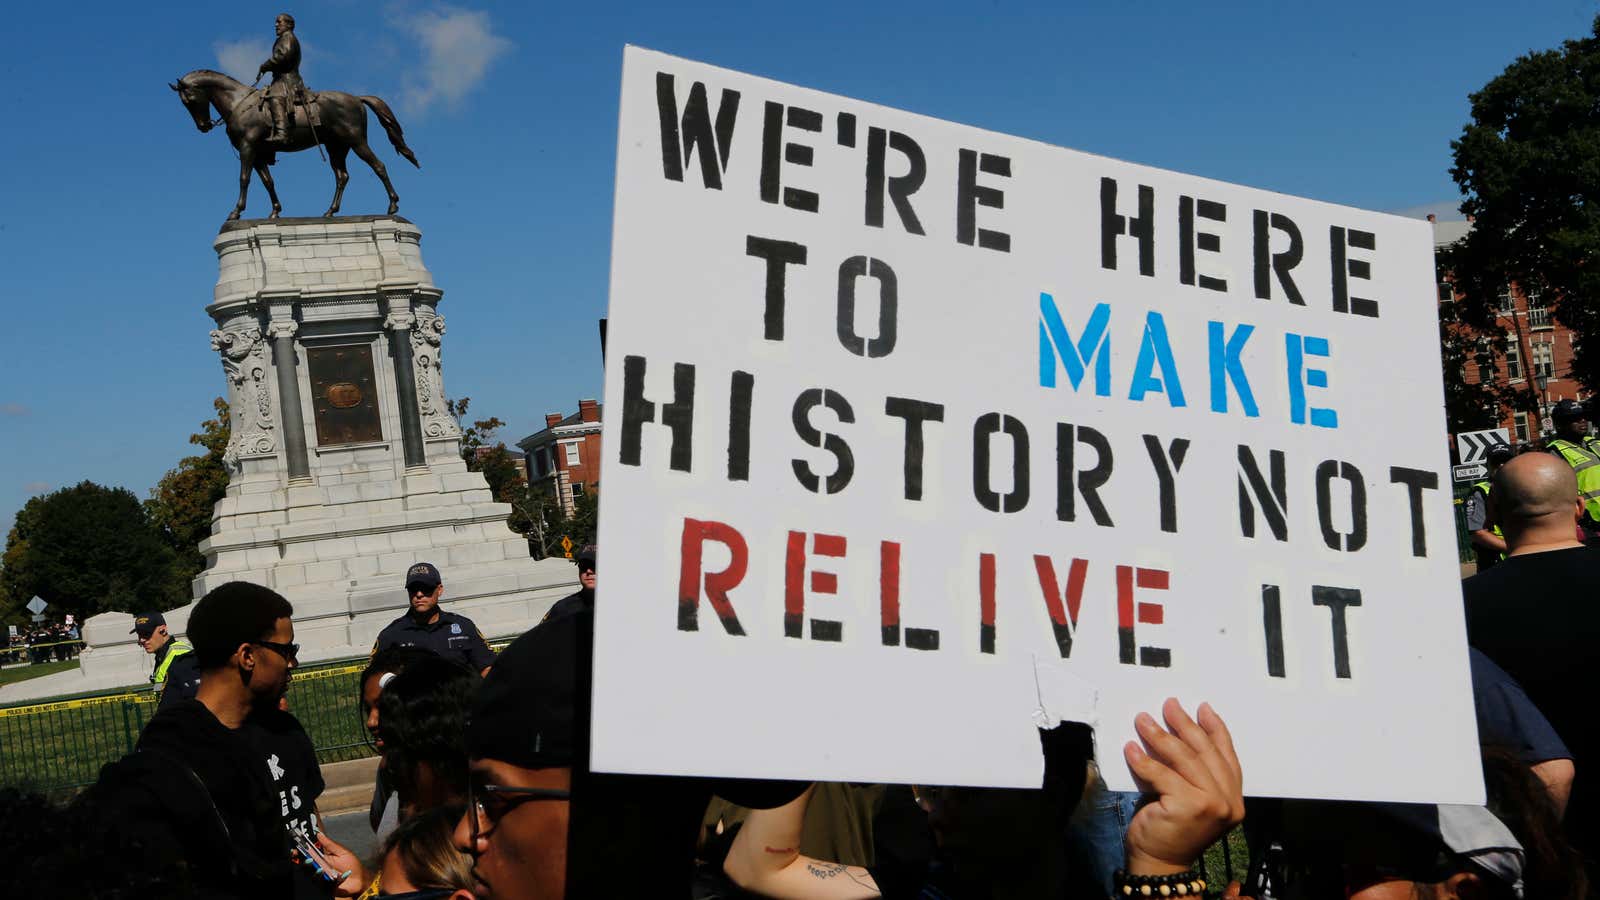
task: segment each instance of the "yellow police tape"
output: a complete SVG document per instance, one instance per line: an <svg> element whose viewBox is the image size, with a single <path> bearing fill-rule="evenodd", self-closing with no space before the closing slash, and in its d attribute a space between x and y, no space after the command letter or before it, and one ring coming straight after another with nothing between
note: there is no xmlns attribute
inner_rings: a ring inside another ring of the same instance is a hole
<svg viewBox="0 0 1600 900"><path fill-rule="evenodd" d="M130 702L137 703L154 703L157 699L154 693L149 691L139 691L119 694L13 707L0 709L0 719L28 715L36 715L53 712L96 706Z"/></svg>
<svg viewBox="0 0 1600 900"><path fill-rule="evenodd" d="M0 653L18 653L38 648L51 647L66 645L83 645L84 643L81 639L32 644L10 644L0 648Z"/></svg>
<svg viewBox="0 0 1600 900"><path fill-rule="evenodd" d="M308 671L294 670L291 675L291 685L296 682L321 679L358 673L366 667L361 664L355 664Z"/></svg>

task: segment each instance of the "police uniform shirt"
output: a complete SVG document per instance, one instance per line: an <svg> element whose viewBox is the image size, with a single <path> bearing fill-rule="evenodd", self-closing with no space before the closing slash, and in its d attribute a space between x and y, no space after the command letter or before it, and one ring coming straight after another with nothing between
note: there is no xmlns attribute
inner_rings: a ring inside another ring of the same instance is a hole
<svg viewBox="0 0 1600 900"><path fill-rule="evenodd" d="M414 646L429 650L447 659L464 663L474 671L480 671L493 663L495 655L473 622L464 616L441 610L437 621L432 624L420 624L411 615L403 615L380 632L373 648L373 653L395 646Z"/></svg>
<svg viewBox="0 0 1600 900"><path fill-rule="evenodd" d="M188 652L175 659L168 668L164 687L158 687L160 698L158 709L197 696L200 680L200 674L196 654Z"/></svg>

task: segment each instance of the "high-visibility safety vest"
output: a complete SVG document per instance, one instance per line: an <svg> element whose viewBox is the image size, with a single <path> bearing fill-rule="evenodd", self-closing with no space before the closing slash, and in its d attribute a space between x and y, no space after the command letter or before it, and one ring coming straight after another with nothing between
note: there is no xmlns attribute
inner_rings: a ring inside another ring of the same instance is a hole
<svg viewBox="0 0 1600 900"><path fill-rule="evenodd" d="M1483 481L1472 484L1471 489L1482 491L1486 503L1492 489L1492 484L1488 481ZM1503 537L1503 533L1497 524L1491 524L1489 529L1492 534L1499 537Z"/></svg>
<svg viewBox="0 0 1600 900"><path fill-rule="evenodd" d="M171 665L179 657L193 652L193 646L183 639L173 639L166 652L152 674L151 681L157 685L164 685Z"/></svg>
<svg viewBox="0 0 1600 900"><path fill-rule="evenodd" d="M1591 439L1586 439L1584 444L1580 445L1561 438L1557 438L1550 441L1546 447L1559 453L1573 469L1577 478L1579 493L1589 517L1595 521L1600 521L1600 455L1597 451L1597 444Z"/></svg>

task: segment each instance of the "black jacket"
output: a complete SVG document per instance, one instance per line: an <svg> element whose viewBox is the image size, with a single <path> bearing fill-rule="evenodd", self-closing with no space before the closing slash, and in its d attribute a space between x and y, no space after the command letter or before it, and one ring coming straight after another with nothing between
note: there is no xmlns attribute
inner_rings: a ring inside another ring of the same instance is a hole
<svg viewBox="0 0 1600 900"><path fill-rule="evenodd" d="M95 787L103 801L126 806L130 819L183 845L198 882L209 890L204 896L233 897L288 897L294 893L289 838L278 812L276 795L265 768L241 733L226 727L198 700L187 700L161 708L142 731L134 753L104 768Z"/></svg>

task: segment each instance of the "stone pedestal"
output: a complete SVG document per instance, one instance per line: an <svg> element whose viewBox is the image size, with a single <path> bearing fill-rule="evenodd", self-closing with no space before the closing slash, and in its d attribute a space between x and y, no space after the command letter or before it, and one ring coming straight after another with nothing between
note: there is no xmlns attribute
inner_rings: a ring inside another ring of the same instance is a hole
<svg viewBox="0 0 1600 900"><path fill-rule="evenodd" d="M403 574L416 561L432 561L443 574L445 607L472 617L486 635L508 635L530 628L554 600L577 589L571 562L530 560L526 541L508 528L509 505L495 502L481 474L468 471L459 453L460 428L447 407L440 356L446 326L437 309L443 296L421 258L419 228L399 216L244 221L226 224L213 243L221 267L209 313L217 327L209 334L226 378L233 436L225 454L231 482L215 509L211 536L199 545L208 566L192 585L195 599L225 581L246 580L272 587L295 604L296 633L305 661L366 652L379 629L405 610ZM87 622L81 688L137 681L150 666L132 640L130 616L110 613ZM166 614L174 634L185 630L187 608ZM51 694L75 688L39 684Z"/></svg>

